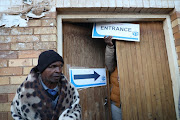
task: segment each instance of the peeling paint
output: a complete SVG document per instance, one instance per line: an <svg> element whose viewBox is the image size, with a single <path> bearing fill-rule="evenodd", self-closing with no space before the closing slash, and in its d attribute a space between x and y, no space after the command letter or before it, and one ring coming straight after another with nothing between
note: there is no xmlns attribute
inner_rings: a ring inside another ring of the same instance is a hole
<svg viewBox="0 0 180 120"><path fill-rule="evenodd" d="M52 24L51 22L50 26L54 26L53 22Z"/></svg>
<svg viewBox="0 0 180 120"><path fill-rule="evenodd" d="M26 14L26 17L37 18L41 18L45 16L45 12L41 13L41 15L35 15L34 12L33 14L31 10L30 12Z"/></svg>
<svg viewBox="0 0 180 120"><path fill-rule="evenodd" d="M30 5L32 4L32 0L23 0L23 3Z"/></svg>
<svg viewBox="0 0 180 120"><path fill-rule="evenodd" d="M25 48L25 46L26 48L25 43L18 43L18 46L21 48Z"/></svg>
<svg viewBox="0 0 180 120"><path fill-rule="evenodd" d="M3 14L0 20L0 26L9 27L15 26L15 27L19 26L20 27L25 27L29 26L27 25L29 18L41 18L45 16L46 12L43 12L39 15L34 14L31 10L30 13L29 11L26 15L26 18L22 19L24 18L21 18L22 14L17 15L13 15Z"/></svg>
<svg viewBox="0 0 180 120"><path fill-rule="evenodd" d="M10 37L6 37L3 41L1 38L0 43L7 43L11 42L11 38Z"/></svg>
<svg viewBox="0 0 180 120"><path fill-rule="evenodd" d="M0 12L6 11L10 9L7 7L1 7L0 10Z"/></svg>
<svg viewBox="0 0 180 120"><path fill-rule="evenodd" d="M56 9L54 7L50 7L49 5L49 1L47 0L43 0L40 2L37 3L39 4L33 5L33 0L23 0L23 3L25 7L21 10L15 11L8 11L4 12L7 14L0 14L0 26L9 27L14 27L12 26L18 27L16 26L22 27L26 27L28 26L27 22L28 23L29 18L40 18L44 17L47 12L55 11Z"/></svg>
<svg viewBox="0 0 180 120"><path fill-rule="evenodd" d="M33 37L33 41L38 41L40 39L38 37L34 36Z"/></svg>
<svg viewBox="0 0 180 120"><path fill-rule="evenodd" d="M49 11L50 12L55 12L56 11L56 7L52 7Z"/></svg>
<svg viewBox="0 0 180 120"><path fill-rule="evenodd" d="M4 58L8 55L0 55L1 58Z"/></svg>
<svg viewBox="0 0 180 120"><path fill-rule="evenodd" d="M9 15L3 14L0 20L0 26L10 27L14 26L18 27L16 26L25 27L27 26L27 21L26 20L21 18L21 14L19 15Z"/></svg>

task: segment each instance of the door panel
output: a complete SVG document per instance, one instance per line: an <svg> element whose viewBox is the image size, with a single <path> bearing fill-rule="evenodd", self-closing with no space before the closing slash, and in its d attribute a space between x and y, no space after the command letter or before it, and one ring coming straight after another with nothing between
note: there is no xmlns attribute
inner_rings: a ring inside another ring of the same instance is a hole
<svg viewBox="0 0 180 120"><path fill-rule="evenodd" d="M104 68L105 66L104 58L105 46L103 39L92 39L91 34L92 28L92 24L88 24L82 23L84 24L76 23L63 23L63 47L64 45L63 52L63 56L65 64L64 69L64 73L68 78L69 80L69 69L70 67L77 68ZM108 105L104 107L105 98L108 97L108 90L107 86L101 86L99 87L95 87L83 89L79 90L80 98L80 102L82 109L82 120L108 120L110 111L109 112Z"/></svg>
<svg viewBox="0 0 180 120"><path fill-rule="evenodd" d="M140 23L140 42L134 42L116 41L116 49L118 68L118 73L120 77L120 90L122 106L122 112L123 120L175 120L176 118L174 102L173 97L172 87L172 83L169 68L167 55L166 50L164 34L163 29L163 24L160 22L148 22Z"/></svg>

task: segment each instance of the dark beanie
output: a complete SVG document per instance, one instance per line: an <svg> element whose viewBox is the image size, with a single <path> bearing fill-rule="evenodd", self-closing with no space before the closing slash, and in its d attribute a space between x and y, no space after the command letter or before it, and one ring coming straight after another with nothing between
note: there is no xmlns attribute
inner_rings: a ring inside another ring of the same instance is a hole
<svg viewBox="0 0 180 120"><path fill-rule="evenodd" d="M47 50L49 51L45 51L43 52L39 55L37 68L40 73L41 73L51 64L55 62L60 61L64 64L63 58L56 52L53 50Z"/></svg>

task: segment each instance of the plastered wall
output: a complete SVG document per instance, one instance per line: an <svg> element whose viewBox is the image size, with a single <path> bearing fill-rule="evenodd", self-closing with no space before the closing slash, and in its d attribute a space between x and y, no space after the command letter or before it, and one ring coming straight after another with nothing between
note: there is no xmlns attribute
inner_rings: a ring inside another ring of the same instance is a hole
<svg viewBox="0 0 180 120"><path fill-rule="evenodd" d="M93 12L111 12L145 14L145 13L160 14L169 14L171 18L172 27L174 39L177 55L178 64L180 69L180 0L0 0L0 120L12 119L10 113L10 104L13 98L17 88L22 81L24 81L31 68L37 64L37 58L40 53L41 52L48 49L52 49L57 50L57 10L61 12L70 10L75 8L80 11Z"/></svg>

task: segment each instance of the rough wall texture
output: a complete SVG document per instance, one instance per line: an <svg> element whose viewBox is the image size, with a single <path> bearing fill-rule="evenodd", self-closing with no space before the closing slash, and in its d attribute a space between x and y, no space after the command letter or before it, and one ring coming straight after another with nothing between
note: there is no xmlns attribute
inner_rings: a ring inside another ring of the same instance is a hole
<svg viewBox="0 0 180 120"><path fill-rule="evenodd" d="M45 17L41 19L35 19L29 20L28 25L28 27L18 27L4 28L0 28L0 61L0 119L2 120L6 120L5 117L10 119L10 113L7 111L10 111L10 102L11 102L15 92L18 85L24 81L31 68L36 65L37 65L37 58L41 52L45 50L52 49L56 50L57 46L57 38L56 34L57 30L56 25L56 13L54 12L55 13L50 13L49 16Z"/></svg>
<svg viewBox="0 0 180 120"><path fill-rule="evenodd" d="M175 41L176 48L178 56L178 63L180 68L180 4L180 0L116 0L66 0L0 0L0 64L0 120L12 119L10 113L10 103L12 100L17 87L22 83L32 67L37 65L37 58L41 51L49 49L57 50L57 33L56 8L68 8L75 7L82 8L87 7L95 9L91 7L97 7L98 10L103 12L110 11L115 11L124 12L128 11L142 13L140 12L154 13L158 12L161 13L165 13L169 12L170 8L175 8L175 12L172 13L171 17L173 33ZM169 8L167 9L160 9L162 8Z"/></svg>
<svg viewBox="0 0 180 120"><path fill-rule="evenodd" d="M175 12L171 15L171 20L172 24L173 34L175 42L176 50L178 57L178 64L180 69L180 11L177 11Z"/></svg>
<svg viewBox="0 0 180 120"><path fill-rule="evenodd" d="M56 50L57 46L57 25L56 16L56 12L49 12L38 10L34 14L38 16L42 14L40 13L46 12L42 18L40 19L36 18L32 19L31 17L27 18L29 19L26 26L24 27L14 27L16 26L8 27L0 27L0 120L9 120L13 118L11 118L10 109L10 104L15 94L15 92L20 83L25 80L26 77L30 70L33 66L37 65L37 58L41 52L45 50L52 49ZM13 6L10 11L10 14L12 14L11 10L13 10L18 14L18 10L14 10Z"/></svg>

